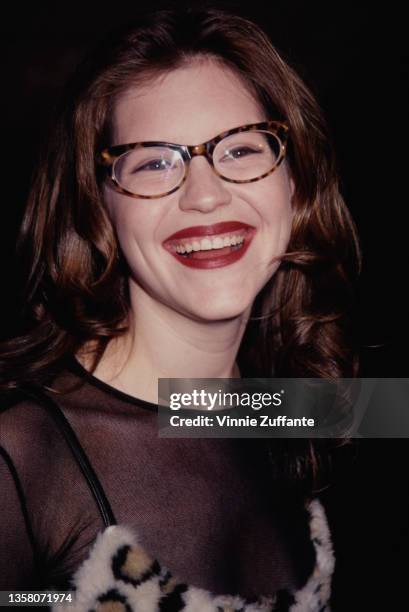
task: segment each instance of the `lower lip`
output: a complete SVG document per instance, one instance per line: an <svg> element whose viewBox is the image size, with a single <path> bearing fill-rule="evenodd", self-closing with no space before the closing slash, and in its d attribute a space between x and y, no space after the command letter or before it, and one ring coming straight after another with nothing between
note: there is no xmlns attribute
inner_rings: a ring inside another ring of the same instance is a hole
<svg viewBox="0 0 409 612"><path fill-rule="evenodd" d="M213 269L227 266L232 264L239 260L243 257L250 245L255 233L255 230L248 230L241 247L237 250L232 250L230 253L222 255L217 255L217 249L214 250L214 256L204 259L195 259L183 256L175 252L169 251L178 261L187 267L199 269Z"/></svg>

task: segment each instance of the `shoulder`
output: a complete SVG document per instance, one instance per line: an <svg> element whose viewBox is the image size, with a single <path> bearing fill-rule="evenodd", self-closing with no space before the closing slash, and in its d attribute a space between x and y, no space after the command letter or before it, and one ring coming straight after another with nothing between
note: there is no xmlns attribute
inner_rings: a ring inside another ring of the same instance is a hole
<svg viewBox="0 0 409 612"><path fill-rule="evenodd" d="M41 457L48 456L55 451L57 445L61 445L62 438L58 424L53 416L51 411L46 409L45 403L39 397L46 394L38 393L38 397L21 389L12 393L2 394L0 402L0 447L3 451L3 457L7 454L11 459L21 465L36 465L40 450Z"/></svg>
<svg viewBox="0 0 409 612"><path fill-rule="evenodd" d="M85 381L73 374L64 367L42 384L24 384L13 390L0 392L0 445L1 443L1 435L12 430L22 433L28 429L33 433L40 429L47 430L47 425L58 424L58 416L70 395L70 390L79 388ZM75 396L77 400L77 405L80 405L79 398Z"/></svg>
<svg viewBox="0 0 409 612"><path fill-rule="evenodd" d="M2 393L0 397L0 442L2 437L14 430L19 430L28 429L28 424L33 424L37 419L42 418L44 411L41 404L22 389L7 393Z"/></svg>

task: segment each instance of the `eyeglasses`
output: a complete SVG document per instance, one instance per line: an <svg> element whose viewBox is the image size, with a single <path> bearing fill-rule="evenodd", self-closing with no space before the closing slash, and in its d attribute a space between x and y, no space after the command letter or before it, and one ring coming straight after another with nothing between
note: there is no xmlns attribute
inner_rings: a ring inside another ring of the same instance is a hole
<svg viewBox="0 0 409 612"><path fill-rule="evenodd" d="M273 172L285 157L289 128L285 123L278 121L266 121L238 127L222 133L207 142L197 145L183 145L166 142L149 141L112 146L102 150L99 155L98 162L107 168L110 181L116 190L132 197L150 199L159 198L170 194L179 189L186 179L190 162L196 156L205 156L217 175L226 181L233 183L248 183L260 180Z"/></svg>

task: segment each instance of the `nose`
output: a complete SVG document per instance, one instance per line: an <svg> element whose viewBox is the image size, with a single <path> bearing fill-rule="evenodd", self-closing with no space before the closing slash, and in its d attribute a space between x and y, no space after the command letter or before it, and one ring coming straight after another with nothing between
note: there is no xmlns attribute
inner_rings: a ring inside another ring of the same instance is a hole
<svg viewBox="0 0 409 612"><path fill-rule="evenodd" d="M200 212L210 212L221 206L229 204L232 198L230 191L225 183L215 172L207 160L204 156L198 156L191 160L186 179L180 190L179 206L183 211L196 210Z"/></svg>

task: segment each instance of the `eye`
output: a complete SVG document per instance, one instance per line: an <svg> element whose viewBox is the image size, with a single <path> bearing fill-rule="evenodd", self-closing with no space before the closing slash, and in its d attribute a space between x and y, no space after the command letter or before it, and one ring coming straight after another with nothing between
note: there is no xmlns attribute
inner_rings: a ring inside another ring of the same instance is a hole
<svg viewBox="0 0 409 612"><path fill-rule="evenodd" d="M227 161L228 159L239 160L244 158L255 154L259 154L262 152L260 149L256 148L246 145L239 146L233 147L225 151L225 155L221 159L220 161Z"/></svg>
<svg viewBox="0 0 409 612"><path fill-rule="evenodd" d="M135 173L141 171L160 171L169 169L172 165L170 161L162 158L157 158L155 159L149 160L133 168L132 172Z"/></svg>

